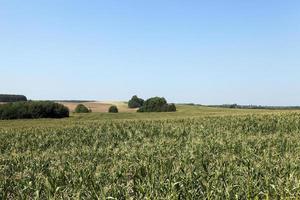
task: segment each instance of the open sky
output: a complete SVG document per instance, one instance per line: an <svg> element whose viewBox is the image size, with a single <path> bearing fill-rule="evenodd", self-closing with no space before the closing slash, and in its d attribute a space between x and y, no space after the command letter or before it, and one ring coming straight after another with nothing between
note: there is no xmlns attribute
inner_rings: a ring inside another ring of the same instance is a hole
<svg viewBox="0 0 300 200"><path fill-rule="evenodd" d="M0 93L11 93L24 94L31 99L85 99L108 100L128 100L134 93L144 98L155 96L164 96L171 102L192 102L206 104L238 103L243 104L278 105L300 105L300 0L253 0L249 1L233 0L187 0L91 0L87 1L77 0L0 0Z"/></svg>

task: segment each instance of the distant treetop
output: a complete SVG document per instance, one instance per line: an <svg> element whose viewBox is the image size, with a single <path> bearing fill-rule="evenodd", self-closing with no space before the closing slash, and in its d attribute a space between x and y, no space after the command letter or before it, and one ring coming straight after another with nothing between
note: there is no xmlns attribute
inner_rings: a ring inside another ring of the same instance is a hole
<svg viewBox="0 0 300 200"><path fill-rule="evenodd" d="M27 100L26 96L22 95L18 95L4 94L0 94L0 102L12 102L23 101L27 101Z"/></svg>
<svg viewBox="0 0 300 200"><path fill-rule="evenodd" d="M143 106L144 102L144 100L140 98L138 98L135 94L131 99L130 101L129 99L128 106L130 108L139 108Z"/></svg>

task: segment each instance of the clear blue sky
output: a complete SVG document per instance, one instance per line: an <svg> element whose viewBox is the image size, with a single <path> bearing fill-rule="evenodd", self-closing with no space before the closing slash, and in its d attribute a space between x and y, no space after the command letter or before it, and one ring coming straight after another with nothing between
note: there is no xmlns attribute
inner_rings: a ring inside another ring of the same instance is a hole
<svg viewBox="0 0 300 200"><path fill-rule="evenodd" d="M77 99L126 100L135 94L145 98L152 96L164 96L171 102L191 102L207 104L237 103L242 104L280 105L300 105L300 0L253 0L249 1L233 0L215 0L211 1L191 0L187 1L177 0L91 0L87 1L77 0L0 0L0 93L13 93L24 94L33 99Z"/></svg>

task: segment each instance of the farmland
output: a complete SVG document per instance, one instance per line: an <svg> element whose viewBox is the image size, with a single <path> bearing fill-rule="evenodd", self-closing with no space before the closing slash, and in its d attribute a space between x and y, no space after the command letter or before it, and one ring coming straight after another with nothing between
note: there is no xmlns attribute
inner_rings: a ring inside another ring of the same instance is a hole
<svg viewBox="0 0 300 200"><path fill-rule="evenodd" d="M253 199L300 198L300 115L299 111L254 110L215 108L196 106L178 105L178 111L174 113L135 113L125 112L116 114L104 113L72 114L70 118L62 119L48 119L26 120L0 121L0 199L157 199Z"/></svg>
<svg viewBox="0 0 300 200"><path fill-rule="evenodd" d="M126 103L122 102L108 101L104 101L100 102L96 101L93 101L89 102L83 102L81 103L90 109L94 112L108 112L109 107L113 105L117 105L121 112L136 112L136 109L129 109ZM72 102L56 101L68 107L72 113L75 109L75 107L80 103L76 102Z"/></svg>

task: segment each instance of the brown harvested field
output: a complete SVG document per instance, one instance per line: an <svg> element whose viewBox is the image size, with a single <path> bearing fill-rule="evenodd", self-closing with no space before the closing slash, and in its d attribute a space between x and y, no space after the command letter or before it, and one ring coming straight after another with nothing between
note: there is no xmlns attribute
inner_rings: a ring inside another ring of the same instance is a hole
<svg viewBox="0 0 300 200"><path fill-rule="evenodd" d="M78 104L82 104L86 106L94 112L108 112L109 107L113 105L116 105L118 108L120 113L121 112L136 112L136 109L130 109L128 108L126 103L122 102L115 102L111 101L107 102L103 101L99 102L98 101L96 102L84 102L80 103L74 102L57 102L66 106L71 110L69 111L73 112Z"/></svg>

